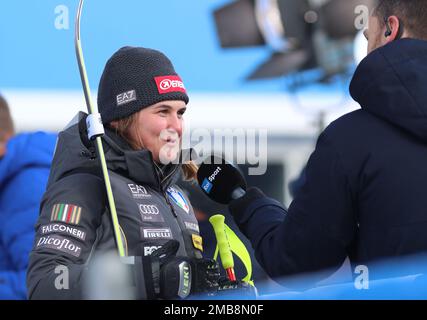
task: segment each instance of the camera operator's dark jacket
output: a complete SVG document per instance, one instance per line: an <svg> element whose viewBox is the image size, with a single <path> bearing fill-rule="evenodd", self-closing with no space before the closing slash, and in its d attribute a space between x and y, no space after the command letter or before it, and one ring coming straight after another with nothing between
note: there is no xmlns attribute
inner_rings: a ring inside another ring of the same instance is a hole
<svg viewBox="0 0 427 320"><path fill-rule="evenodd" d="M47 188L41 203L40 215L36 227L36 236L30 259L27 277L28 295L30 299L74 299L89 298L84 291L84 275L93 254L103 251L116 251L115 240L104 182L99 169L100 165L94 150L85 138L84 116L80 114L80 121L60 133L57 145ZM134 151L120 138L109 130L104 138L105 155L109 172L126 255L133 256L147 256L171 239L177 240L180 244L177 255L192 258L201 258L198 224L188 199L178 187L174 185L180 174L180 165L169 165L163 168L163 172L154 166L150 151ZM67 267L69 289L58 290L56 285L59 274L56 269L59 265Z"/></svg>
<svg viewBox="0 0 427 320"><path fill-rule="evenodd" d="M348 114L333 122L319 137L316 148L307 165L303 184L289 208L285 210L282 205L253 190L244 197L231 204L231 210L239 226L251 241L255 249L257 258L269 273L276 277L331 268L336 271L348 255L353 264L363 264L380 259L397 257L427 251L427 41L403 39L391 43L372 52L359 65L351 82L350 91L353 98L361 105L361 109Z"/></svg>

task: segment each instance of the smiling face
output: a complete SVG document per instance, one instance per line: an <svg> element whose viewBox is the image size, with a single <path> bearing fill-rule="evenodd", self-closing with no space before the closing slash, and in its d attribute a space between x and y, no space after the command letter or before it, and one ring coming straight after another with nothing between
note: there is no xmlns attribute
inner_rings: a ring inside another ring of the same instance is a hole
<svg viewBox="0 0 427 320"><path fill-rule="evenodd" d="M133 122L127 135L135 149L147 149L152 153L153 159L158 163L167 164L176 159L180 150L181 140L183 128L183 115L186 110L186 105L184 101L176 100L171 101L164 101L153 105L143 109L137 113L134 122Z"/></svg>

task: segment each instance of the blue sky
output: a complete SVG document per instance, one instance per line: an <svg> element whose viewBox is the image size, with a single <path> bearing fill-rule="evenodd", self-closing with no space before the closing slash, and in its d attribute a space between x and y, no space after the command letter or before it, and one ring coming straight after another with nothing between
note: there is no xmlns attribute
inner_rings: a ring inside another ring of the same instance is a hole
<svg viewBox="0 0 427 320"><path fill-rule="evenodd" d="M216 35L212 11L230 1L224 0L86 0L82 20L82 42L91 88L96 89L106 60L119 48L126 45L151 47L163 51L170 57L189 90L193 92L234 92L238 91L265 92L279 92L284 90L284 80L280 79L250 83L243 81L244 77L254 69L256 65L269 56L269 50L265 48L257 48L222 50ZM12 88L25 89L77 89L81 88L74 48L74 23L78 0L15 0L2 3L0 14L0 89ZM55 28L55 22L58 16L54 9L61 5L67 6L69 13L69 30L59 30Z"/></svg>

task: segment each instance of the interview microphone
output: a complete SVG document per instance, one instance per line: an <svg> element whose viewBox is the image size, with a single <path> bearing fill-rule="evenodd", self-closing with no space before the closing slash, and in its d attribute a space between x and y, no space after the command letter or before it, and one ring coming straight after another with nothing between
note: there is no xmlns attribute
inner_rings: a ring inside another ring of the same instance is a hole
<svg viewBox="0 0 427 320"><path fill-rule="evenodd" d="M197 173L197 177L199 185L205 194L215 201L222 204L228 204L233 200L242 197L246 192L247 187L244 177L236 167L222 158L212 155L203 161L200 166Z"/></svg>

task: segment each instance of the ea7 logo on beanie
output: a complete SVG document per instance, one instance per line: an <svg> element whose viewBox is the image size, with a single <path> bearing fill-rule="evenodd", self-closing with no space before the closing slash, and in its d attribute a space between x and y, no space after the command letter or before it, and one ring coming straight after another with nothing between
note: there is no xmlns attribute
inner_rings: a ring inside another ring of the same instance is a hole
<svg viewBox="0 0 427 320"><path fill-rule="evenodd" d="M136 92L135 90L131 90L120 94L116 96L117 102L117 106L120 106L129 102L136 100Z"/></svg>
<svg viewBox="0 0 427 320"><path fill-rule="evenodd" d="M156 82L158 90L160 94L163 94L171 92L186 92L184 85L180 77L178 76L164 76L160 77L156 77L154 78Z"/></svg>

